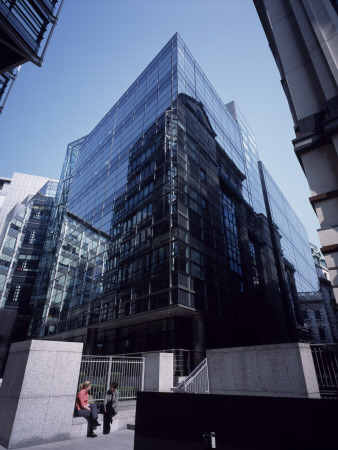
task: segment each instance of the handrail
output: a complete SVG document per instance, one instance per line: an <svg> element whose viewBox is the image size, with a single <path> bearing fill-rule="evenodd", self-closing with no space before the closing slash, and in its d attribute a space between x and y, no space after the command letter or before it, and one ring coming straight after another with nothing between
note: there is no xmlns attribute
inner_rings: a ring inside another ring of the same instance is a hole
<svg viewBox="0 0 338 450"><path fill-rule="evenodd" d="M119 359L117 358L124 359L143 360L143 358L141 357L134 356L116 355L83 355L82 359L87 358L101 359L103 360L105 358L109 359L110 358L114 358Z"/></svg>
<svg viewBox="0 0 338 450"><path fill-rule="evenodd" d="M209 382L208 375L207 358L203 359L198 365L191 373L187 378L178 385L176 389L178 393L183 388L185 392L188 385L189 386L204 369L206 372L204 376L204 379L201 380L202 384L204 384L203 388L200 393L209 393Z"/></svg>
<svg viewBox="0 0 338 450"><path fill-rule="evenodd" d="M324 343L309 343L310 347L323 347L321 348L325 349L325 347L330 346L332 347L333 346L337 348L338 351L338 344L334 342L326 342Z"/></svg>

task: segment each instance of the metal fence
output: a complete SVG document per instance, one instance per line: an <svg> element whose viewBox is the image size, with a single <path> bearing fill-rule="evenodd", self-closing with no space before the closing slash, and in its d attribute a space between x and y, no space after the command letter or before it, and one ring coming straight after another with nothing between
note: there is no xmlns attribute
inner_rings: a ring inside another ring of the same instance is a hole
<svg viewBox="0 0 338 450"><path fill-rule="evenodd" d="M338 344L311 344L311 349L318 381L319 389L322 394L338 396Z"/></svg>
<svg viewBox="0 0 338 450"><path fill-rule="evenodd" d="M117 382L121 400L125 400L136 399L136 395L137 391L143 390L144 384L144 357L108 356L83 356L81 364L78 385L87 380L93 384L90 393L90 401L103 401L107 390L111 382Z"/></svg>
<svg viewBox="0 0 338 450"><path fill-rule="evenodd" d="M177 392L199 393L208 394L209 392L209 382L208 373L207 358L205 358L192 372L184 381L177 386Z"/></svg>

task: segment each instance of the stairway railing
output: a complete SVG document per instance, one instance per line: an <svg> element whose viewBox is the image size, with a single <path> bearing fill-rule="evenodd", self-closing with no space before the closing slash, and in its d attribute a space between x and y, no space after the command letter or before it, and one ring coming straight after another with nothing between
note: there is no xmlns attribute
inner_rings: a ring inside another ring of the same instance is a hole
<svg viewBox="0 0 338 450"><path fill-rule="evenodd" d="M208 373L207 358L205 358L191 373L187 378L178 385L176 391L179 392L198 393L209 394L209 380Z"/></svg>

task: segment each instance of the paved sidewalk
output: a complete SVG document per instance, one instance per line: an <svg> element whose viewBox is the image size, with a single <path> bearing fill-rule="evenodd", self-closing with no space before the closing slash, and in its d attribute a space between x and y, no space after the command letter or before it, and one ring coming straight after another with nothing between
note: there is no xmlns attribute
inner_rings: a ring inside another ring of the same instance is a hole
<svg viewBox="0 0 338 450"><path fill-rule="evenodd" d="M101 450L133 450L134 446L134 430L122 430L106 435L100 435L95 438L82 438L52 443L44 444L24 448L21 450L84 450L88 449L93 450L93 448ZM4 447L0 446L0 450L5 450Z"/></svg>

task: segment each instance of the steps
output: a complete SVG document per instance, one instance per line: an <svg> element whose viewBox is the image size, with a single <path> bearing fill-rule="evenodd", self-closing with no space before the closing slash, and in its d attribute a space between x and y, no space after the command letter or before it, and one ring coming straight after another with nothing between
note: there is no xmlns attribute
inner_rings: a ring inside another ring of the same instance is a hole
<svg viewBox="0 0 338 450"><path fill-rule="evenodd" d="M136 405L136 401L121 401L119 404L119 410L117 414L114 418L111 427L111 432L115 432L120 430L129 429L135 429L135 422ZM72 424L71 434L70 438L74 439L82 437L86 437L87 433L88 423L86 419L82 417L73 417ZM103 414L99 414L98 420L102 425L95 430L96 435L101 435L103 431ZM133 426L134 428L129 428L129 426Z"/></svg>

